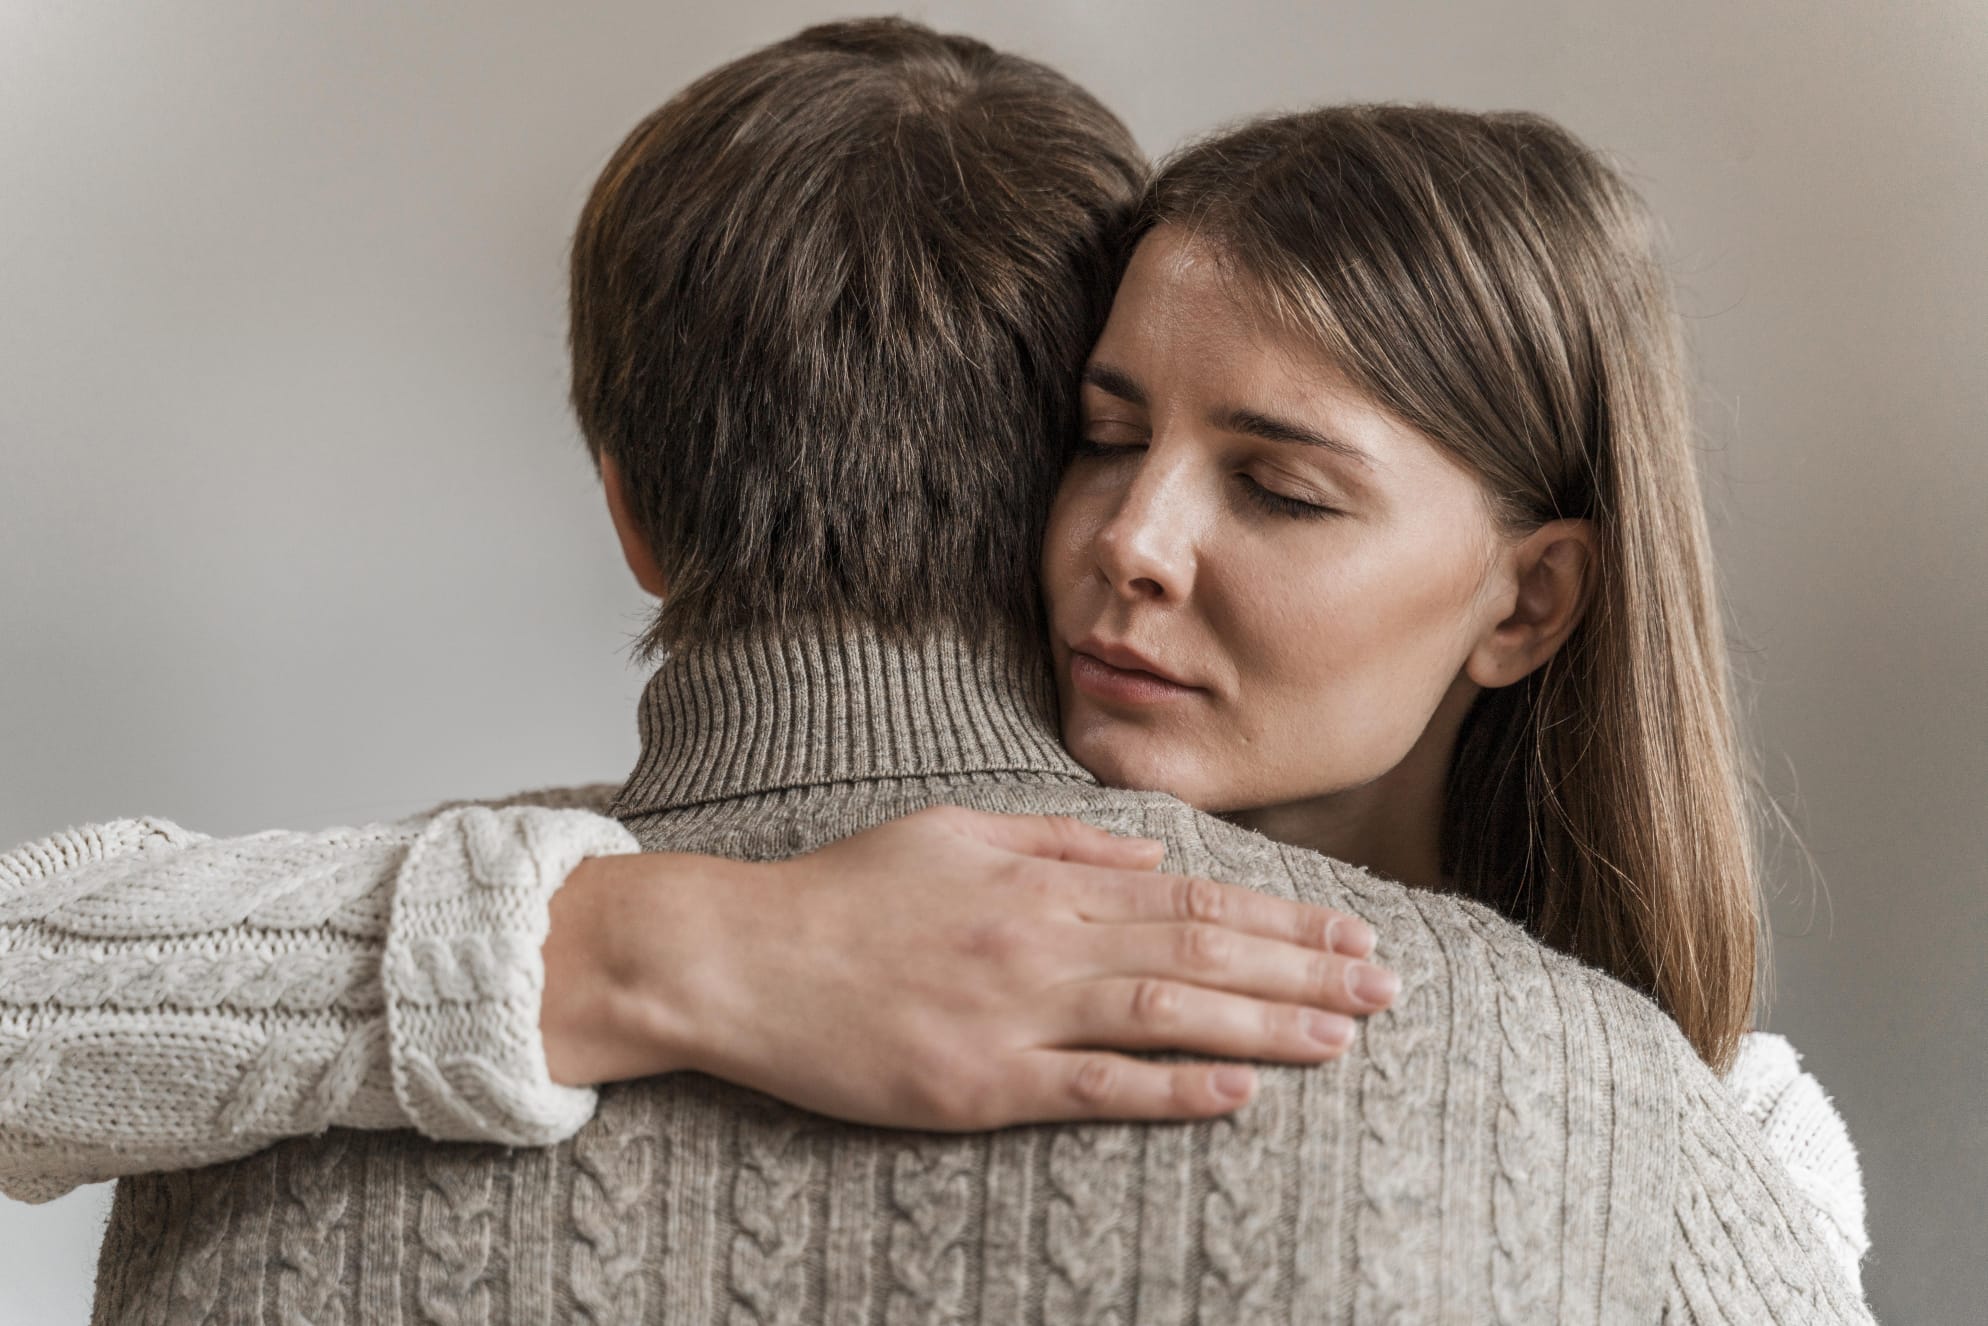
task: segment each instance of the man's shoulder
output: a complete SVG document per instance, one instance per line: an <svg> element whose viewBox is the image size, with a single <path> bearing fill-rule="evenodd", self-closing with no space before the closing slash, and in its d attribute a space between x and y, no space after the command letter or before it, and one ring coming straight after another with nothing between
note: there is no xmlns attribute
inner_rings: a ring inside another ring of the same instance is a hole
<svg viewBox="0 0 1988 1326"><path fill-rule="evenodd" d="M1466 898L1407 887L1341 860L1286 845L1158 792L1116 789L1064 777L972 776L925 778L893 788L832 786L812 789L769 817L811 823L833 809L847 832L940 802L991 812L1070 816L1117 833L1155 838L1166 845L1165 869L1239 884L1360 916L1377 931L1377 958L1402 975L1404 995L1392 1014L1371 1021L1370 1030L1385 1039L1445 1044L1498 1035L1529 1045L1566 1045L1578 1072L1663 1071L1682 1042L1673 1024L1652 1002L1603 973L1549 948L1501 915ZM1619 1052L1590 1063L1589 1050ZM763 837L769 816L750 821Z"/></svg>
<svg viewBox="0 0 1988 1326"><path fill-rule="evenodd" d="M1141 798L1136 808L1147 817L1147 832L1166 838L1170 849L1169 867L1263 888L1315 904L1351 911L1376 927L1381 961L1414 960L1432 980L1478 985L1488 977L1524 1004L1548 999L1580 1001L1624 1031L1664 1040L1666 1055L1682 1040L1674 1024L1652 1000L1602 971L1549 946L1500 913L1467 897L1408 886L1333 857L1280 843L1159 794L1125 794Z"/></svg>
<svg viewBox="0 0 1988 1326"><path fill-rule="evenodd" d="M1452 1081L1481 1076L1496 1090L1558 1092L1583 1081L1615 1098L1624 1116L1650 1128L1649 1137L1674 1136L1679 1107L1679 1071L1698 1062L1675 1023L1652 1000L1617 979L1545 944L1500 913L1464 897L1410 887L1339 859L1280 843L1163 794L1092 788L1065 790L1044 813L1071 813L1108 829L1158 838L1167 844L1166 869L1240 884L1359 916L1377 932L1376 958L1402 976L1402 994L1389 1012L1368 1021L1362 1034L1375 1052L1416 1056L1427 1050L1449 1056Z"/></svg>

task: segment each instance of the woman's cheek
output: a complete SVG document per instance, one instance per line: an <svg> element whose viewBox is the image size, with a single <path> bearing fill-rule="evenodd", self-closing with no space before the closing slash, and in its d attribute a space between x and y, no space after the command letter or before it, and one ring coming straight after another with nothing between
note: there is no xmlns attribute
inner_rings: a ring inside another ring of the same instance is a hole
<svg viewBox="0 0 1988 1326"><path fill-rule="evenodd" d="M1285 798L1320 795L1359 785L1383 774L1392 766L1389 757L1406 727L1401 697L1394 683L1397 661L1368 650L1363 642L1340 639L1327 647L1324 643L1280 683L1264 724L1265 768L1278 768L1287 787L1280 789Z"/></svg>

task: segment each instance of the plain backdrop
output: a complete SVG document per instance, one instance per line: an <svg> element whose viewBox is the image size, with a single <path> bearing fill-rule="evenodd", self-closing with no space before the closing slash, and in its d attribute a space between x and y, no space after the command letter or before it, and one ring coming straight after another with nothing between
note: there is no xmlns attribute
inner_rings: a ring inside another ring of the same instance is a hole
<svg viewBox="0 0 1988 1326"><path fill-rule="evenodd" d="M843 9L805 4L269 4L261 0L180 0L172 5L0 1L0 846L90 819L149 812L219 834L390 817L444 798L622 776L635 753L629 640L643 619L565 405L563 260L590 179L633 123L698 71ZM1981 0L1222 4L989 2L912 5L909 14L1052 62L1098 92L1156 153L1235 115L1333 100L1390 99L1544 111L1618 156L1670 226L1673 265L1698 355L1704 469L1753 733L1820 874L1793 848L1774 860L1777 999L1768 1018L1833 1092L1863 1153L1874 1243L1866 1284L1881 1319L1974 1321L1988 1295L1988 901L1988 704L1981 694L1988 643L1988 7ZM0 1322L84 1322L109 1184L39 1207L0 1202Z"/></svg>

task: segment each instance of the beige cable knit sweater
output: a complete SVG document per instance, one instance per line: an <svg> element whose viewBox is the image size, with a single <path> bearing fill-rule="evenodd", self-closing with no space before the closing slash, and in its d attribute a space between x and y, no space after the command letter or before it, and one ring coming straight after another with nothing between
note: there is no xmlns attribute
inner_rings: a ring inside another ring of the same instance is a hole
<svg viewBox="0 0 1988 1326"><path fill-rule="evenodd" d="M587 813L518 804L510 807L453 809L406 825L314 835L266 835L225 843L199 840L168 825L133 822L53 839L10 853L0 870L0 1054L0 1188L30 1200L53 1195L75 1182L163 1167L175 1168L255 1152L273 1139L333 1125L372 1129L417 1126L432 1136L539 1144L563 1139L586 1118L593 1095L550 1085L536 1041L537 948L544 931L544 901L580 856L632 847L624 831ZM897 675L886 696L831 696L821 685L824 675L863 676L836 650L777 651L764 657L708 659L686 694L669 698L667 682L683 683L683 664L664 668L645 708L645 755L623 810L651 812L635 820L660 845L775 856L835 835L778 809L781 800L810 801L860 788L858 816L865 823L930 800L976 801L998 809L1073 809L1118 828L1161 833L1182 859L1172 864L1222 874L1221 861L1200 861L1215 835L1284 875L1286 888L1317 872L1289 869L1292 861L1317 861L1187 812L1166 798L1129 796L1097 790L1043 737L1039 699L1015 683L1014 671L961 655L897 659L871 645L872 659ZM548 1270L545 1239L561 1244L557 1230L519 1222L529 1210L556 1224L553 1191L539 1192L527 1179L571 1188L570 1261L553 1254L568 1275L584 1278L593 1262L578 1254L597 1242L583 1213L589 1150L584 1129L576 1144L524 1156L480 1148L430 1148L408 1135L347 1140L339 1131L264 1154L251 1163L122 1188L105 1264L119 1273L100 1287L100 1314L112 1320L146 1283L121 1242L136 1236L156 1250L161 1235L181 1244L170 1266L152 1266L150 1289L177 1303L182 1290L197 1291L227 1249L240 1270L263 1255L257 1292L294 1305L298 1300L296 1229L285 1212L336 1196L341 1183L358 1185L335 1203L339 1214L318 1234L339 1239L339 1269L350 1272L355 1258L343 1237L354 1207L363 1203L362 1232L387 1208L409 1220L430 1253L433 1218L449 1215L434 1205L434 1172L425 1188L404 1171L410 1156L457 1159L471 1153L506 1173L511 1228L524 1242L505 1271L501 1237L493 1247L487 1227L470 1292L502 1292L512 1320L523 1306L565 1301L548 1285L552 1298L535 1300L518 1271ZM1764 1058L1755 1087L1741 1090L1768 1135L1808 1160L1807 1192L1840 1187L1842 1158L1854 1185L1856 1165L1839 1122L1788 1053ZM1680 1261L1678 1242L1689 1242L1693 1223L1681 1208L1671 1246L1672 1307L1687 1308L1698 1293L1729 1302L1731 1285L1704 1278L1703 1248ZM1536 1073L1565 1094L1556 1117L1571 1124L1574 1101L1611 1081L1582 1082L1564 1073L1576 1041L1568 1024L1556 1046L1534 1044L1530 1055L1548 1060ZM273 1170L288 1198L243 1228L241 1220L201 1223L202 1196L234 1209L244 1192L253 1199ZM1427 1283L1431 1266L1410 1269L1411 1303L1476 1303L1499 1285L1495 1259L1478 1285L1451 1284L1461 1295L1444 1299L1441 1283ZM700 1116L711 1178L733 1171L732 1195L760 1169L749 1152L710 1150L712 1117ZM1769 1271L1768 1284L1790 1268L1754 1265L1744 1253L1750 1237L1746 1227L1697 1236L1738 1256L1720 1268L1722 1276ZM1002 1171L994 1162L1010 1137L1039 1136L1043 1130L1015 1130L986 1144L981 1160L981 1222L991 1217ZM828 1229L799 1248L796 1263L827 1275L851 1250L838 1249L832 1210ZM350 1302L350 1279L319 1265L305 1298L328 1306ZM1357 876L1360 886L1336 899L1357 912L1361 896L1377 888L1397 908L1404 892L1340 868L1322 876L1335 885ZM380 1302L395 1298L393 1267L369 1263L363 1246L356 1256L362 1291L369 1278ZM1502 1090L1524 1084L1525 1060L1507 1027L1498 1078ZM683 838L669 832L685 818L710 820L713 806L729 807L723 843L709 840L709 824ZM1814 1145L1815 1128L1797 1122L1819 1103L1843 1143L1837 1153ZM844 751L796 755L795 732L822 731L826 722ZM982 1224L978 1251L952 1247L986 1272L998 1258L997 1227ZM1437 1171L1471 1162L1472 1137L1464 1131L1438 1148ZM753 1223L735 1209L729 1298L740 1306L738 1237L755 1238ZM412 1295L406 1304L433 1318L428 1268L397 1282ZM1479 1224L1478 1216L1425 1211L1446 1234L1445 1248ZM1808 1286L1819 1302L1854 1317L1857 1300L1820 1282ZM865 725L884 738L882 759L874 739L864 760L850 761L846 743ZM1677 1060L1678 1039L1663 1054L1674 1086L1687 1086L1696 1063ZM181 1225L190 1215L210 1240L189 1264ZM1306 1129L1296 1157L1323 1146L1344 1156L1349 1139L1319 1140ZM1796 1221L1780 1234L1780 1255L1795 1255L1808 1231ZM773 699L767 659L805 710ZM755 791L679 806L685 778L701 793ZM1413 1120L1381 1111L1365 1130L1413 1129ZM870 1130L848 1129L872 1167L880 1160ZM1365 1266L1357 1239L1334 1253L1341 1268ZM1571 1183L1560 1191L1562 1234L1572 1232L1566 1202L1581 1206ZM1303 1321L1316 1317L1281 1288L1271 1295ZM1503 938L1480 952L1491 972L1476 972L1476 985L1500 965L1490 957L1513 942ZM1369 1046L1360 1074L1362 1107L1377 1066ZM682 1140L664 1128L639 1139L674 1151ZM1742 1162L1759 1138L1713 1138L1715 1149L1738 1145ZM1853 1230L1838 1230L1841 1240L1861 1251L1861 1193ZM1565 1298L1564 1262L1554 1295L1572 1318L1589 1319ZM844 1241L874 1218L844 1211ZM793 764L798 757L804 778L789 785L796 768L751 771L756 763ZM1486 918L1465 907L1466 929L1484 935ZM1699 1216L1717 1215L1717 1201L1699 1192L1690 1205L1706 1204ZM1139 1185L1120 1172L1114 1186L1123 1200ZM1227 1319L1203 1292L1198 1299L1208 1319ZM1573 978L1548 960L1549 988ZM1596 1001L1594 1007L1635 1008L1619 994ZM1208 1176L1220 1189L1221 1154L1210 1154ZM1511 1157L1493 1146L1498 1170L1509 1181ZM762 1098L732 1092L747 1116ZM999 1301L984 1283L980 1319ZM1203 1228L1203 1244L1182 1266L1213 1255ZM1775 1241L1773 1228L1762 1227L1753 1253ZM1612 1302L1609 1276L1601 1275L1599 1305ZM1276 1081L1295 1084L1305 1074L1279 1069ZM931 758L917 751L916 742L937 737ZM1179 1295L1181 1284L1168 1283L1155 1302ZM964 689L956 673L984 672ZM146 1214L145 1203L164 1197L166 1208ZM1262 1098L1244 1114L1278 1108ZM1074 1140L1097 1132L1094 1128L1064 1130ZM1020 750L1029 768L1006 770ZM383 1172L395 1175L391 1193L379 1186ZM1604 1040L1622 1034L1603 1017ZM742 1122L734 1144L744 1146L749 1126ZM146 1081L171 1084L169 1089L142 1090ZM1536 1270L1518 1277L1525 1284L1542 1279ZM1141 1194L1140 1211L1151 1211L1151 1194ZM1032 1272L1023 1266L1017 1283L1028 1286ZM1508 1142L1505 1132L1494 1127L1491 1142ZM1186 1129L1154 1130L1178 1140ZM771 699L779 713L755 713ZM1059 1143L1049 1148L1052 1180ZM1489 1189L1495 1209L1503 1182ZM1568 1146L1596 1140L1566 1135ZM567 799L585 803L597 788ZM1040 1252L1056 1261L1054 1240ZM122 1084L108 1069L129 1069ZM1495 1212L1488 1234L1501 1237ZM404 1206L422 1191L417 1212ZM1615 1287L1634 1301L1634 1286ZM1707 1092L1703 1080L1685 1094ZM834 1306L833 1291L816 1306ZM895 1234L877 1247L896 1248ZM653 1311L662 1300L642 1295ZM1052 1266L1048 1286L1061 1283ZM135 974L118 980L120 965ZM1230 1257L1257 1254L1230 1248ZM1458 906L1444 899L1438 913ZM1606 1269L1606 1256L1588 1270Z"/></svg>

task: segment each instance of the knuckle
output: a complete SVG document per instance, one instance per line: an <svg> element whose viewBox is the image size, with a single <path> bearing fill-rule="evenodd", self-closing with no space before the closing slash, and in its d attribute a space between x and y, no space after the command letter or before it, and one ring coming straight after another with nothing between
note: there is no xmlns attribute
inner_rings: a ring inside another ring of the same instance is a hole
<svg viewBox="0 0 1988 1326"><path fill-rule="evenodd" d="M1135 984L1131 997L1131 1012L1136 1023L1147 1026L1168 1026L1178 1021L1181 1009L1181 993L1179 987L1164 981L1153 979L1142 979Z"/></svg>
<svg viewBox="0 0 1988 1326"><path fill-rule="evenodd" d="M966 932L958 945L964 956L1002 965L1012 964L1029 950L1028 926L1019 920L1009 916L971 926Z"/></svg>
<svg viewBox="0 0 1988 1326"><path fill-rule="evenodd" d="M1186 878L1180 886L1180 912L1184 919L1207 924L1221 923L1227 917L1229 910L1229 895L1227 889L1214 881L1201 878Z"/></svg>
<svg viewBox="0 0 1988 1326"><path fill-rule="evenodd" d="M921 1111L927 1126L947 1130L971 1130L977 1126L976 1097L954 1085L933 1084L926 1087L921 1094Z"/></svg>
<svg viewBox="0 0 1988 1326"><path fill-rule="evenodd" d="M978 1127L983 1119L989 1117L996 1104L990 1084L982 1081L973 1063L963 1056L940 1054L915 1079L911 1089L920 1115L938 1126L951 1129L972 1129Z"/></svg>
<svg viewBox="0 0 1988 1326"><path fill-rule="evenodd" d="M1098 1107L1108 1104L1117 1091L1121 1077L1119 1066L1105 1056L1085 1056L1072 1075L1069 1088L1073 1099L1083 1106Z"/></svg>
<svg viewBox="0 0 1988 1326"><path fill-rule="evenodd" d="M962 1131L977 1131L997 1126L1005 1121L998 1108L998 1102L992 1090L975 1085L956 1088L947 1095L947 1111L942 1117L948 1129Z"/></svg>
<svg viewBox="0 0 1988 1326"><path fill-rule="evenodd" d="M1191 924L1182 929L1178 943L1178 958L1186 969L1203 973L1218 971L1224 967L1229 959L1231 947L1227 933L1215 927L1201 924Z"/></svg>

